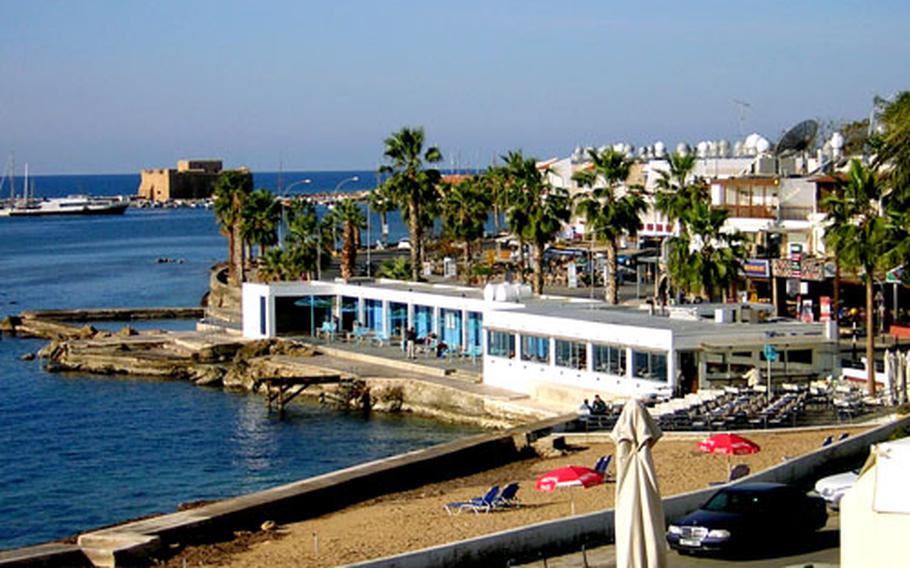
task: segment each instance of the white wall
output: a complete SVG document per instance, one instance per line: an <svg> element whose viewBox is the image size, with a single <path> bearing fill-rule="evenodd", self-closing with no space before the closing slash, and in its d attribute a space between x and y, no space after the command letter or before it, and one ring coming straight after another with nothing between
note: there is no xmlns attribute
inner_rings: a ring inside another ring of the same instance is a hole
<svg viewBox="0 0 910 568"><path fill-rule="evenodd" d="M243 337L250 339L261 339L274 334L274 302L268 285L244 283L242 289L242 319ZM264 296L267 300L267 324L266 329L268 333L264 335L261 333L260 318L260 300Z"/></svg>

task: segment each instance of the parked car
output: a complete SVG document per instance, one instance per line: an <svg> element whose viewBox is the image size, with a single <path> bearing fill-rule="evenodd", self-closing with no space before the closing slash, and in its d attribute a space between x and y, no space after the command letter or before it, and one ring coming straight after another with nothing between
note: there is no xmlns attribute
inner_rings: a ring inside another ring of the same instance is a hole
<svg viewBox="0 0 910 568"><path fill-rule="evenodd" d="M843 496L854 484L858 476L859 471L855 470L824 477L818 480L815 485L815 490L827 503L833 510L838 510L840 501Z"/></svg>
<svg viewBox="0 0 910 568"><path fill-rule="evenodd" d="M807 495L795 487L776 483L746 483L718 490L701 508L670 525L667 534L668 544L674 549L684 553L720 552L733 554L752 551L758 548L797 542L823 527L827 521L827 512L824 500L818 497Z"/></svg>

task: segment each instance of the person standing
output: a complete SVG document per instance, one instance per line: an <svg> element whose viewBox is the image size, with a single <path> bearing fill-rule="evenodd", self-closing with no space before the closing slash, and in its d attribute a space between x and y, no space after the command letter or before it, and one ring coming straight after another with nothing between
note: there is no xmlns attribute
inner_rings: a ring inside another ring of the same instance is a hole
<svg viewBox="0 0 910 568"><path fill-rule="evenodd" d="M416 341L417 337L416 330L412 327L408 327L406 334L406 355L408 359L416 359Z"/></svg>

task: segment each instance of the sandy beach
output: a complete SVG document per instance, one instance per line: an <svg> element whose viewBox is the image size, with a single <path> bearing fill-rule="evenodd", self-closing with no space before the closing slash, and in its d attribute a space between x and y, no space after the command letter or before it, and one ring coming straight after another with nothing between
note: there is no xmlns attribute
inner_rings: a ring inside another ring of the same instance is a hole
<svg viewBox="0 0 910 568"><path fill-rule="evenodd" d="M534 478L547 471L565 465L583 465L591 467L599 456L614 453L613 443L573 442L569 455L552 459L532 458L466 477L424 486L414 490L386 495L334 513L281 527L276 532L242 536L232 543L188 548L169 560L168 566L187 566L278 567L319 567L353 563L567 516L586 513L613 507L614 485L610 482L587 489L571 488L545 494L534 490ZM727 471L726 456L703 454L696 449L696 440L663 438L653 449L662 494L670 495L702 488L710 482L723 479ZM773 466L786 457L791 457L817 449L827 434L838 435L843 431L858 432L856 428L833 428L829 430L788 433L763 433L748 436L763 448L759 454L732 457L731 463L746 463L754 472ZM482 495L492 484L504 485L513 481L521 482L520 507L488 514L465 513L450 515L444 510L444 504Z"/></svg>

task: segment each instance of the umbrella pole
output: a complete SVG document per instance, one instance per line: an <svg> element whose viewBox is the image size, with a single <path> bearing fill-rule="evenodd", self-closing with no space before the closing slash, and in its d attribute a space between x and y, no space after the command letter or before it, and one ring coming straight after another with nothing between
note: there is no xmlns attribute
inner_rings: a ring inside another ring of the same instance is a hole
<svg viewBox="0 0 910 568"><path fill-rule="evenodd" d="M571 507L570 505L571 516L575 516L575 510L574 491L571 497Z"/></svg>

